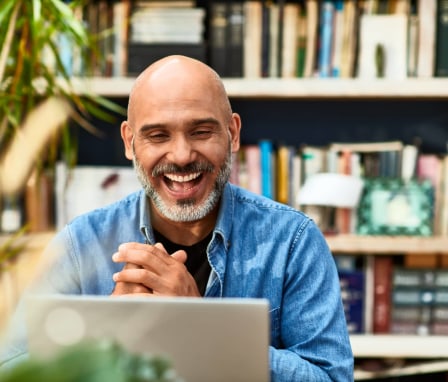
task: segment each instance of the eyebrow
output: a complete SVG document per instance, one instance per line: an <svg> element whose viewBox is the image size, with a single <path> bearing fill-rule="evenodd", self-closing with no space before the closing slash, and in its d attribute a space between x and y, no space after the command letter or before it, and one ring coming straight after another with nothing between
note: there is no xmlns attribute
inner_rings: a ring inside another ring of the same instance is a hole
<svg viewBox="0 0 448 382"><path fill-rule="evenodd" d="M220 125L220 123L217 119L210 117L206 118L203 118L193 119L188 123L192 126L198 126L204 124L212 124L218 126ZM166 124L160 123L156 123L152 124L145 124L139 129L140 133L144 133L155 129L166 128L167 126Z"/></svg>

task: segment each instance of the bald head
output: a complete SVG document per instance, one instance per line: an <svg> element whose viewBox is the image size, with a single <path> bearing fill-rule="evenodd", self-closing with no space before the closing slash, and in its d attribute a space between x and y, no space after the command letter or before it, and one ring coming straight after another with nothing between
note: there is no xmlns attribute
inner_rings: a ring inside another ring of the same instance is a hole
<svg viewBox="0 0 448 382"><path fill-rule="evenodd" d="M181 96L187 99L200 95L206 99L213 100L216 106L221 109L224 116L230 118L232 113L230 104L223 84L218 74L211 68L200 61L185 56L177 55L172 55L161 59L148 66L137 78L130 92L128 107L128 122L134 128L135 115L143 104L156 98L160 100L166 99L167 102L171 102Z"/></svg>

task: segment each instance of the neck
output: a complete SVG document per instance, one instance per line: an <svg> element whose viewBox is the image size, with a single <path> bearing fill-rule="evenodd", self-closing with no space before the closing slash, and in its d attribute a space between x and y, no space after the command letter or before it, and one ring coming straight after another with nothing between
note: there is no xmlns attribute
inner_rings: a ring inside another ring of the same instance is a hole
<svg viewBox="0 0 448 382"><path fill-rule="evenodd" d="M215 207L212 212L202 219L197 221L189 222L176 222L168 219L160 214L158 210L151 204L150 212L151 218L151 223L154 229L161 233L161 234L174 243L189 246L195 244L205 238L213 229L217 220L218 207Z"/></svg>

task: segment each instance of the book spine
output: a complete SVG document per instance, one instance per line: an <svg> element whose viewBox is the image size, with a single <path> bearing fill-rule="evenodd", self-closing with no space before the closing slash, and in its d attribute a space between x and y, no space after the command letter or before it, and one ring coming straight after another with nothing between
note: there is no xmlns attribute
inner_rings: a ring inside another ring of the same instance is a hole
<svg viewBox="0 0 448 382"><path fill-rule="evenodd" d="M392 257L388 256L375 256L373 264L374 267L373 272L374 281L373 286L374 286L373 313L373 333L390 333L391 311L391 302L392 280L393 264Z"/></svg>
<svg viewBox="0 0 448 382"><path fill-rule="evenodd" d="M262 195L272 199L274 198L273 185L274 184L273 179L274 174L273 169L273 143L269 140L262 140L259 144L260 148L261 162L261 185L262 183L261 191Z"/></svg>
<svg viewBox="0 0 448 382"><path fill-rule="evenodd" d="M333 31L334 5L331 1L324 1L321 6L320 42L319 57L319 77L325 78L331 76L331 61L333 45L333 37L332 39Z"/></svg>
<svg viewBox="0 0 448 382"><path fill-rule="evenodd" d="M243 73L245 78L261 78L262 44L262 5L260 2L248 1L244 3L244 16L245 20L243 46Z"/></svg>
<svg viewBox="0 0 448 382"><path fill-rule="evenodd" d="M345 316L349 333L364 333L364 316L363 318L364 310L364 297L365 293L364 286L365 281L363 272L358 270L339 270L339 276L342 302L343 302Z"/></svg>
<svg viewBox="0 0 448 382"><path fill-rule="evenodd" d="M437 35L436 39L435 76L438 77L448 77L448 0L439 0L437 7L437 23L436 21Z"/></svg>
<svg viewBox="0 0 448 382"><path fill-rule="evenodd" d="M222 77L226 77L228 74L226 62L227 62L226 52L227 44L227 35L226 37L228 20L227 15L227 6L225 2L212 2L210 6L210 14L209 23L210 39L209 62L212 68Z"/></svg>
<svg viewBox="0 0 448 382"><path fill-rule="evenodd" d="M282 64L281 73L281 77L286 78L291 78L296 77L297 65L297 46L298 32L299 8L298 4L287 3L284 7L283 26L283 44L281 48Z"/></svg>
<svg viewBox="0 0 448 382"><path fill-rule="evenodd" d="M418 53L417 76L426 78L434 76L435 56L436 20L437 0L418 0L419 33L418 42Z"/></svg>
<svg viewBox="0 0 448 382"><path fill-rule="evenodd" d="M228 33L228 58L227 77L243 77L243 44L244 36L243 31L244 21L244 6L242 1L235 1L230 3L227 23Z"/></svg>
<svg viewBox="0 0 448 382"><path fill-rule="evenodd" d="M262 0L262 5L261 38L261 77L269 77L270 59L270 17L269 6L266 0Z"/></svg>

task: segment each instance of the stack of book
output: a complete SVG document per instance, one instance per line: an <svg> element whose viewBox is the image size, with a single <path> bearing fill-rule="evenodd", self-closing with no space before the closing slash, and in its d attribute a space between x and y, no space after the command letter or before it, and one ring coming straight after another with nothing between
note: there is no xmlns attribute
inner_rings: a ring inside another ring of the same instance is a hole
<svg viewBox="0 0 448 382"><path fill-rule="evenodd" d="M393 273L392 292L391 333L408 334L435 334L444 335L448 334L448 270L424 269L411 269L396 267Z"/></svg>
<svg viewBox="0 0 448 382"><path fill-rule="evenodd" d="M128 74L138 74L151 63L165 56L173 54L180 54L189 56L205 62L206 58L206 46L204 41L205 23L205 8L195 7L195 1L140 1L133 4L130 16L130 26L128 46L128 65L127 70Z"/></svg>

